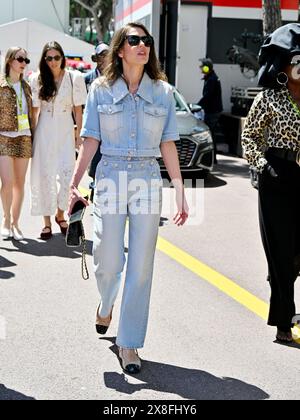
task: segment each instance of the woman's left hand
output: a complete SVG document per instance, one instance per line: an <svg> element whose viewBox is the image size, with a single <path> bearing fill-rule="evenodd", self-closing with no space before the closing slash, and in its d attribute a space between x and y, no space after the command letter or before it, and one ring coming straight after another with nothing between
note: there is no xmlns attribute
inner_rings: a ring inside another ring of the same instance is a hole
<svg viewBox="0 0 300 420"><path fill-rule="evenodd" d="M83 144L83 139L79 136L81 135L77 135L76 138L75 145L77 150L79 150L82 144Z"/></svg>
<svg viewBox="0 0 300 420"><path fill-rule="evenodd" d="M174 223L178 226L183 226L187 220L189 215L189 208L186 199L184 191L181 191L176 193L176 203L178 212L177 213L173 220L174 220Z"/></svg>

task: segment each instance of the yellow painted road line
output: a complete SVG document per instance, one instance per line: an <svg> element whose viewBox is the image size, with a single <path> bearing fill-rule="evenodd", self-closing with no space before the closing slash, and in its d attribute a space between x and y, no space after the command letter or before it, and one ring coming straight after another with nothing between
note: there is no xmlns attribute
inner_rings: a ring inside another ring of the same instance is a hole
<svg viewBox="0 0 300 420"><path fill-rule="evenodd" d="M158 237L157 249L202 279L206 281L237 302L261 318L266 321L268 317L269 305L265 302L249 292L231 280L184 251L161 237ZM300 345L300 328L296 326L293 330L294 338ZM89 191L83 188L80 188L80 192L85 195L89 194Z"/></svg>
<svg viewBox="0 0 300 420"><path fill-rule="evenodd" d="M268 317L269 305L229 279L200 261L161 237L159 237L157 247L160 251L168 256L187 269L206 281L243 306L261 318L266 321ZM293 332L294 340L300 344L300 327L294 327Z"/></svg>
<svg viewBox="0 0 300 420"><path fill-rule="evenodd" d="M268 316L268 305L263 301L236 284L232 281L187 253L161 237L159 237L158 244L158 249L165 254L177 262L221 291L260 317L266 320Z"/></svg>

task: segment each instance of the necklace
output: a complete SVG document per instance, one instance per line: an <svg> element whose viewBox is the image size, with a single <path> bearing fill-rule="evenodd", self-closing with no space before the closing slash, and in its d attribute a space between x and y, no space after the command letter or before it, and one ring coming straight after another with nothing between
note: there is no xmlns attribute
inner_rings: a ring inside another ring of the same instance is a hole
<svg viewBox="0 0 300 420"><path fill-rule="evenodd" d="M140 82L138 85L135 89L131 90L130 89L129 84L124 75L122 74L121 76L125 82L129 91L132 95L136 95L136 93L137 93L139 89L139 86Z"/></svg>
<svg viewBox="0 0 300 420"><path fill-rule="evenodd" d="M296 112L297 112L298 116L300 116L300 110L298 105L291 96L289 92L287 92L287 96L289 101Z"/></svg>

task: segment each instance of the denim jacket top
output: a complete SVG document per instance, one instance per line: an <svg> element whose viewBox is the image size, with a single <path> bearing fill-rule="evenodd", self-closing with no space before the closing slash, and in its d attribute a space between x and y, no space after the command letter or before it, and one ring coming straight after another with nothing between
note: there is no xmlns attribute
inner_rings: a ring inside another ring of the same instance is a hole
<svg viewBox="0 0 300 420"><path fill-rule="evenodd" d="M172 88L168 83L161 81L154 81L145 73L136 95L130 93L124 80L120 78L111 86L101 83L101 79L96 80L92 85L88 97L83 120L82 137L90 137L101 141L101 153L105 155L116 156L141 157L160 157L160 142L174 141L179 139L176 117L175 103Z"/></svg>

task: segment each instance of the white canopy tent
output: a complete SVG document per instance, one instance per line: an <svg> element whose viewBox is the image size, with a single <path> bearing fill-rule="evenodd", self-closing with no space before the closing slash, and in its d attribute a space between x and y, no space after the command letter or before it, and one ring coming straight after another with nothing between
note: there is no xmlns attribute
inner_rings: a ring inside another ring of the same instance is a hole
<svg viewBox="0 0 300 420"><path fill-rule="evenodd" d="M61 45L66 55L74 55L83 56L84 61L92 63L91 56L94 52L94 47L90 44L77 39L45 25L29 19L25 18L20 20L14 21L6 24L0 25L0 46L1 68L8 48L14 46L19 46L25 48L28 52L31 62L28 67L28 71L35 71L37 70L43 47L47 42L56 41Z"/></svg>

